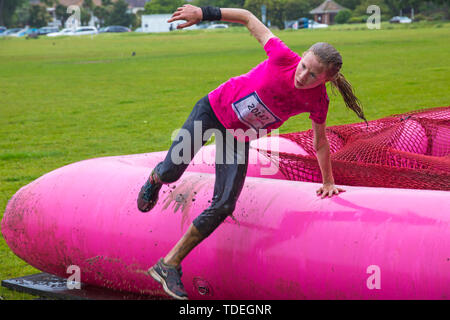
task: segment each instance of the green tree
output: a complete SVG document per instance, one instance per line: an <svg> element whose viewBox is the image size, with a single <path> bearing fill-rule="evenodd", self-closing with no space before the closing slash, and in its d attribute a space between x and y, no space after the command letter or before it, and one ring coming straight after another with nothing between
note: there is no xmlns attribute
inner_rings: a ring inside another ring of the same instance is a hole
<svg viewBox="0 0 450 320"><path fill-rule="evenodd" d="M99 19L99 22L100 26L104 26L107 18L112 10L113 9L103 6L96 6L93 11L94 15Z"/></svg>
<svg viewBox="0 0 450 320"><path fill-rule="evenodd" d="M31 5L29 1L25 1L21 3L21 5L16 8L11 19L11 25L18 27L23 27L27 25L30 17L30 11Z"/></svg>
<svg viewBox="0 0 450 320"><path fill-rule="evenodd" d="M93 10L95 6L93 2L93 0L84 0L82 6L84 8L88 9L92 11Z"/></svg>
<svg viewBox="0 0 450 320"><path fill-rule="evenodd" d="M82 4L82 7L80 11L80 17L82 25L87 25L91 19L93 14L93 11L95 6L93 2L93 0L84 0Z"/></svg>
<svg viewBox="0 0 450 320"><path fill-rule="evenodd" d="M140 27L142 24L142 15L144 14L144 10L138 10L135 15L135 20L132 27L134 28L132 29Z"/></svg>
<svg viewBox="0 0 450 320"><path fill-rule="evenodd" d="M63 27L70 14L67 13L67 7L63 5L58 3L55 7L55 15L57 19L61 21Z"/></svg>
<svg viewBox="0 0 450 320"><path fill-rule="evenodd" d="M284 7L284 18L287 20L293 20L298 19L304 17L310 17L309 11L312 9L310 4L308 0L287 0Z"/></svg>
<svg viewBox="0 0 450 320"><path fill-rule="evenodd" d="M210 5L211 6L215 6L223 8L243 8L245 3L245 0L194 0L191 4L198 6L206 6Z"/></svg>
<svg viewBox="0 0 450 320"><path fill-rule="evenodd" d="M38 28L45 26L52 20L52 18L48 12L47 13L46 7L39 5L32 5L29 9L29 15L27 23L30 26Z"/></svg>
<svg viewBox="0 0 450 320"><path fill-rule="evenodd" d="M46 7L52 7L56 4L60 2L57 0L40 0L40 2L46 5L48 6Z"/></svg>
<svg viewBox="0 0 450 320"><path fill-rule="evenodd" d="M263 4L267 6L267 20L270 21L272 26L276 26L280 28L284 28L284 21L297 19L303 17L311 17L309 11L318 6L323 1L319 0L307 1L309 0L246 0L244 7L260 19L261 19L261 5Z"/></svg>
<svg viewBox="0 0 450 320"><path fill-rule="evenodd" d="M284 27L284 20L286 20L285 16L285 12L284 7L285 9L286 0L271 0L267 9L270 14L270 19L267 19L271 22L271 26L276 26L281 29L285 28Z"/></svg>
<svg viewBox="0 0 450 320"><path fill-rule="evenodd" d="M91 20L91 13L88 9L81 7L80 10L80 15L81 25L88 25L90 20Z"/></svg>
<svg viewBox="0 0 450 320"><path fill-rule="evenodd" d="M342 24L347 23L351 16L352 16L352 12L350 10L346 9L344 10L339 11L335 17L335 22L338 24Z"/></svg>
<svg viewBox="0 0 450 320"><path fill-rule="evenodd" d="M323 3L325 1L323 0L309 0L308 2L310 6L310 8L311 10L317 7ZM342 5L339 0L337 0L338 3Z"/></svg>
<svg viewBox="0 0 450 320"><path fill-rule="evenodd" d="M174 12L178 7L182 6L185 2L186 1L180 0L153 0L151 1L146 3L145 6L145 14L153 14L170 13Z"/></svg>
<svg viewBox="0 0 450 320"><path fill-rule="evenodd" d="M353 10L361 3L361 0L337 0L337 3L342 6L348 9Z"/></svg>
<svg viewBox="0 0 450 320"><path fill-rule="evenodd" d="M136 20L136 18L134 14L127 13L128 5L124 0L119 0L113 4L112 10L110 14L106 19L106 21L105 21L107 25L119 25L128 27L134 25Z"/></svg>
<svg viewBox="0 0 450 320"><path fill-rule="evenodd" d="M271 26L275 26L279 28L284 28L284 20L286 20L285 9L286 4L288 0L246 0L244 7L248 10L252 12L255 16L261 19L261 7L263 4L267 6L267 11L266 15L267 23L270 21Z"/></svg>
<svg viewBox="0 0 450 320"><path fill-rule="evenodd" d="M391 14L390 10L386 3L385 4L385 0L363 0L355 9L353 12L353 16L364 16L368 15L367 10L367 8L371 5L376 5L380 7L380 12L382 16L388 14L389 16L388 12Z"/></svg>
<svg viewBox="0 0 450 320"><path fill-rule="evenodd" d="M385 4L387 5L389 12L389 14L394 15L398 15L398 13L400 5L400 0L385 0Z"/></svg>
<svg viewBox="0 0 450 320"><path fill-rule="evenodd" d="M246 0L244 4L244 8L252 12L257 18L261 20L262 19L261 14L261 7L264 3L267 7L267 0ZM270 12L267 12L268 17L266 18L269 18L270 14Z"/></svg>
<svg viewBox="0 0 450 320"><path fill-rule="evenodd" d="M13 26L14 14L17 8L21 6L25 3L25 0L0 0L0 26L5 26L9 28Z"/></svg>
<svg viewBox="0 0 450 320"><path fill-rule="evenodd" d="M100 26L105 26L108 18L111 14L113 10L113 4L111 0L102 0L101 2L101 6L95 6L93 10L93 14L99 19L99 22Z"/></svg>
<svg viewBox="0 0 450 320"><path fill-rule="evenodd" d="M432 1L428 1L422 2L418 5L418 11L428 18L426 19L434 20L449 19L450 17L449 10L450 6L450 2L447 0L436 0ZM416 7L413 8L416 9Z"/></svg>

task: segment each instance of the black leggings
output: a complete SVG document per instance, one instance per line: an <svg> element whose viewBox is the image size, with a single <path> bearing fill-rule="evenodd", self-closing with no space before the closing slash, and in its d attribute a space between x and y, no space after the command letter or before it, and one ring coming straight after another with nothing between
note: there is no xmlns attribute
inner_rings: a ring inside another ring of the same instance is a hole
<svg viewBox="0 0 450 320"><path fill-rule="evenodd" d="M156 166L155 170L161 182L167 184L177 181L184 172L195 155L215 131L216 154L215 163L215 170L216 174L212 204L193 220L193 224L204 237L208 236L234 211L237 200L241 192L246 176L248 164L249 142L238 142L231 133L227 131L217 118L212 109L207 95L198 101L171 146L164 161Z"/></svg>

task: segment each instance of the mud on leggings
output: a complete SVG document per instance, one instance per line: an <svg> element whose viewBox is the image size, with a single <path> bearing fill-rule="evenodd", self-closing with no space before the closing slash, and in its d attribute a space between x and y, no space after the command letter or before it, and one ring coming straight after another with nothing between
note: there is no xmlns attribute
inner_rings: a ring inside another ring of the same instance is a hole
<svg viewBox="0 0 450 320"><path fill-rule="evenodd" d="M195 155L211 136L214 131L215 135L216 150L215 169L215 185L211 205L195 218L193 223L203 237L207 237L234 211L236 203L244 185L248 164L249 142L238 142L225 128L217 118L212 109L207 95L197 102L185 123L174 140L164 160L156 166L155 171L162 183L167 184L177 181L184 172ZM197 137L201 134L201 138Z"/></svg>

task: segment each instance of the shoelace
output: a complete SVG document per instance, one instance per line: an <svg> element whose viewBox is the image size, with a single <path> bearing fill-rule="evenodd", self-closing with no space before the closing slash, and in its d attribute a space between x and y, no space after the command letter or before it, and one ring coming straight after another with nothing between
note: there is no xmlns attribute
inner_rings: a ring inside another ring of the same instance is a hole
<svg viewBox="0 0 450 320"><path fill-rule="evenodd" d="M143 198L147 201L151 200L150 199L151 192L150 194L150 192L153 185L148 181L147 181L144 187L144 191Z"/></svg>
<svg viewBox="0 0 450 320"><path fill-rule="evenodd" d="M180 276L174 278L176 278L176 284L183 288L184 288L184 286L181 280L183 273L181 269L182 268L178 269L173 267L166 266L168 265L163 265L167 271L167 272L171 271Z"/></svg>

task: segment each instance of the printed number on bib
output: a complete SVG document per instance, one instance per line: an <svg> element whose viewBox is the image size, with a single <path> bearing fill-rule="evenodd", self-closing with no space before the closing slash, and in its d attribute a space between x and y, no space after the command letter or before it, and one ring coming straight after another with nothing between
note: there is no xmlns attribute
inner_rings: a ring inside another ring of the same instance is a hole
<svg viewBox="0 0 450 320"><path fill-rule="evenodd" d="M256 131L266 128L275 123L281 121L278 117L276 117L262 101L259 97L255 91L232 104L233 109L240 121Z"/></svg>

